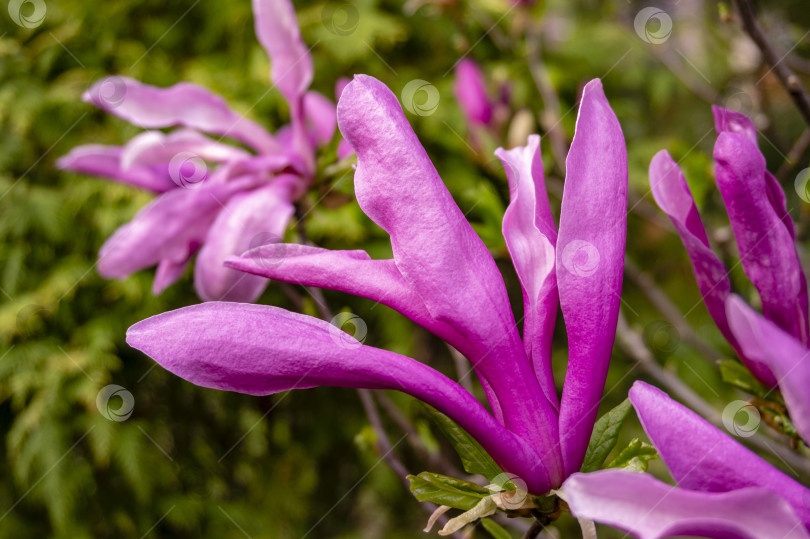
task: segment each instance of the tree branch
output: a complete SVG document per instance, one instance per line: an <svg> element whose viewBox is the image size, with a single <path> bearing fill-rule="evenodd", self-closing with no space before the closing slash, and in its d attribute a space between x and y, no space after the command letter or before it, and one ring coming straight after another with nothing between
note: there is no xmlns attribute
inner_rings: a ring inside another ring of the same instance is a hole
<svg viewBox="0 0 810 539"><path fill-rule="evenodd" d="M810 96L798 77L784 60L786 56L779 56L770 44L764 31L757 20L751 0L735 0L742 20L743 27L756 44L762 53L765 60L795 103L806 123L810 126Z"/></svg>

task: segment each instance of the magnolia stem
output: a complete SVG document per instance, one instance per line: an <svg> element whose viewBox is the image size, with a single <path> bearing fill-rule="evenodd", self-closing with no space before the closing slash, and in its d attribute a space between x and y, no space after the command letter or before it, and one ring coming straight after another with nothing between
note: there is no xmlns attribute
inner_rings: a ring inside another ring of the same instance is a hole
<svg viewBox="0 0 810 539"><path fill-rule="evenodd" d="M757 19L754 8L750 0L735 0L742 20L743 27L759 48L767 64L771 66L771 70L775 73L780 82L792 99L806 123L810 126L810 96L798 77L784 60L786 56L781 56L774 50Z"/></svg>
<svg viewBox="0 0 810 539"><path fill-rule="evenodd" d="M523 537L523 539L535 539L541 536L542 532L545 527L540 521L535 519L530 528L526 532Z"/></svg>

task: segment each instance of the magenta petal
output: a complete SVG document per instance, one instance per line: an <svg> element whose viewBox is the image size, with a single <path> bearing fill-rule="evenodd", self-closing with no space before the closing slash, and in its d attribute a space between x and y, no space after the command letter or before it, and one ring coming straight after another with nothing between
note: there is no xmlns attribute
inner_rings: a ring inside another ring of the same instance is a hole
<svg viewBox="0 0 810 539"><path fill-rule="evenodd" d="M510 187L510 203L503 217L503 234L517 274L522 286L524 301L524 347L531 362L540 385L549 401L557 408L558 400L551 364L551 347L559 300L555 268L555 245L557 233L546 193L540 149L540 136L530 135L527 146L506 151L500 148L494 154L502 160Z"/></svg>
<svg viewBox="0 0 810 539"><path fill-rule="evenodd" d="M810 490L780 471L696 414L670 398L662 391L643 382L636 381L630 391L629 396L644 429L678 485L685 489L715 492L724 492L749 487L760 487L771 491L788 501L805 526L810 525Z"/></svg>
<svg viewBox="0 0 810 539"><path fill-rule="evenodd" d="M317 145L321 146L329 143L332 139L337 128L336 117L336 105L329 99L323 95L314 91L310 91L305 94L304 99L304 107L306 119L314 137Z"/></svg>
<svg viewBox="0 0 810 539"><path fill-rule="evenodd" d="M165 166L161 172L154 168L142 167L125 169L121 164L123 148L118 146L90 145L85 145L74 148L66 155L57 160L57 168L65 170L102 177L159 193L172 189L177 186L171 181Z"/></svg>
<svg viewBox="0 0 810 539"><path fill-rule="evenodd" d="M140 210L133 220L118 229L103 245L99 253L98 272L106 278L124 278L141 269L158 264L162 260L167 259L177 262L184 260L202 243L210 226L223 206L233 194L255 186L256 179L246 178L223 183L210 180L195 189L176 189L165 193Z"/></svg>
<svg viewBox="0 0 810 539"><path fill-rule="evenodd" d="M471 123L488 124L492 118L492 107L487 94L485 81L480 69L474 61L466 58L458 63L455 70L454 94L467 118Z"/></svg>
<svg viewBox="0 0 810 539"><path fill-rule="evenodd" d="M731 291L731 285L725 266L711 249L708 238L690 190L680 169L667 151L663 150L655 155L650 165L649 174L651 191L657 204L669 217L680 236L692 264L698 285L708 311L723 335L734 348L738 349L735 339L728 326L725 309L725 301Z"/></svg>
<svg viewBox="0 0 810 539"><path fill-rule="evenodd" d="M736 336L743 352L750 360L762 363L773 373L787 405L791 419L799 433L805 441L810 441L810 395L807 391L810 387L810 351L794 338L783 330L757 313L736 295L731 295L727 301L728 316L731 327Z"/></svg>
<svg viewBox="0 0 810 539"><path fill-rule="evenodd" d="M290 200L291 190L290 180L297 181L293 176L281 176L269 185L251 192L238 194L230 199L212 224L197 258L195 266L195 287L200 298L206 301L224 301L253 302L260 296L267 284L267 279L244 273L225 266L224 261L230 256L241 253L266 241L281 241L294 208Z"/></svg>
<svg viewBox="0 0 810 539"><path fill-rule="evenodd" d="M149 318L131 327L127 335L127 342L151 357L171 372L201 386L256 395L265 395L287 390L320 386L353 387L398 390L409 394L444 412L471 434L504 469L525 479L531 492L543 493L550 485L537 455L516 436L499 425L469 393L440 373L412 359L362 344L336 327L317 319L270 306L213 302L188 307Z"/></svg>
<svg viewBox="0 0 810 539"><path fill-rule="evenodd" d="M129 141L124 147L121 157L121 166L125 169L141 166L166 165L177 159L181 159L186 154L208 161L223 162L231 160L248 158L250 154L239 148L215 141L193 130L187 129L182 129L167 135L159 131L148 131L140 134Z"/></svg>
<svg viewBox="0 0 810 539"><path fill-rule="evenodd" d="M566 162L566 171L556 255L556 266L560 303L568 334L569 358L560 409L559 429L566 474L580 470L601 399L614 340L621 294L626 228L628 175L626 150L621 127L606 98L600 80L596 79L588 83L583 90L574 138Z"/></svg>
<svg viewBox="0 0 810 539"><path fill-rule="evenodd" d="M189 256L180 261L176 261L169 259L163 259L158 264L153 283L152 292L155 296L159 295L167 288L176 282L183 274L188 263L188 258L193 254L188 252Z"/></svg>
<svg viewBox="0 0 810 539"><path fill-rule="evenodd" d="M476 353L470 360L493 388L501 405L507 427L534 443L556 480L562 480L554 409L542 393L523 349L501 275L489 251L466 220L439 176L404 115L396 97L387 87L372 77L358 75L344 90L338 106L338 121L341 132L359 155L354 185L358 202L368 216L390 234L395 262L404 279L421 298L422 302L434 318L450 324L471 343Z"/></svg>
<svg viewBox="0 0 810 539"><path fill-rule="evenodd" d="M451 325L433 318L417 295L401 275L393 260L372 260L365 251L334 251L305 245L277 243L258 247L239 257L231 257L226 262L227 266L256 275L304 286L311 286L339 291L373 300L398 311L458 349L464 355L472 355L475 351L470 342L458 333ZM495 396L484 379L484 389L492 406L494 415L501 421L502 415Z"/></svg>
<svg viewBox="0 0 810 539"><path fill-rule="evenodd" d="M98 81L84 94L83 99L137 126L148 129L182 126L222 136L229 136L242 142L260 152L278 151L278 147L273 137L257 124L239 115L229 108L223 98L210 92L206 89L190 83L180 83L168 88L160 88L143 84L131 78L114 76Z"/></svg>
<svg viewBox="0 0 810 539"><path fill-rule="evenodd" d="M271 79L294 108L303 96L312 81L313 75L312 59L306 46L302 40L294 8L290 0L252 0L255 19L255 29L258 40L267 52L271 60Z"/></svg>
<svg viewBox="0 0 810 539"><path fill-rule="evenodd" d="M694 536L718 539L800 539L810 537L788 503L776 494L761 488L747 488L725 493L708 493L680 489L657 480L650 475L620 470L604 470L586 474L577 473L567 479L563 487L572 514L576 517L614 526L643 539L656 539L674 536Z"/></svg>
<svg viewBox="0 0 810 539"><path fill-rule="evenodd" d="M714 151L717 185L723 197L738 246L743 269L760 294L765 316L806 345L810 344L810 330L808 326L808 298L805 277L795 248L792 232L784 224L787 213L778 214L784 209L775 207L773 201L773 182L768 180L764 158L751 138L750 128L740 127L730 128L741 124L742 120L728 120L730 112L715 108L719 133Z"/></svg>

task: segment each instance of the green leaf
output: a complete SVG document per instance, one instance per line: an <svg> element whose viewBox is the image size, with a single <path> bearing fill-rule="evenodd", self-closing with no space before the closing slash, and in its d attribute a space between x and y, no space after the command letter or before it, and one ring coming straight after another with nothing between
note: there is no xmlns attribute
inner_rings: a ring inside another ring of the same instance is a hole
<svg viewBox="0 0 810 539"><path fill-rule="evenodd" d="M416 476L411 475L407 477L410 482L410 489L415 498L420 501L429 501L434 503L468 511L474 507L483 499L490 496L491 492L485 488L479 486L474 483L430 472L423 472Z"/></svg>
<svg viewBox="0 0 810 539"><path fill-rule="evenodd" d="M495 539L512 539L511 534L504 528L494 521L490 519L485 519L481 521L482 527Z"/></svg>
<svg viewBox="0 0 810 539"><path fill-rule="evenodd" d="M604 463L608 455L617 443L620 430L629 413L631 406L630 400L626 398L623 402L605 414L596 422L581 469L582 472L592 472L600 469Z"/></svg>
<svg viewBox="0 0 810 539"><path fill-rule="evenodd" d="M490 481L504 472L501 469L476 440L447 416L426 404L422 403L431 418L448 438L452 446L461 459L464 470L471 474L480 474Z"/></svg>
<svg viewBox="0 0 810 539"><path fill-rule="evenodd" d="M621 451L617 457L606 466L606 468L622 468L642 472L647 470L648 462L658 457L658 453L652 445L635 438Z"/></svg>
<svg viewBox="0 0 810 539"><path fill-rule="evenodd" d="M727 359L719 361L719 365L723 381L754 396L765 399L770 394L774 394L769 389L755 378L745 366L736 360Z"/></svg>

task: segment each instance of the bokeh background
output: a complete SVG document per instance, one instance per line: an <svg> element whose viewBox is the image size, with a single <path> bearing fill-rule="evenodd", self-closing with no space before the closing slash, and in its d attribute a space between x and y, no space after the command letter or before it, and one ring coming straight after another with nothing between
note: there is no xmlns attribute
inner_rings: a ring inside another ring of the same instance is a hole
<svg viewBox="0 0 810 539"><path fill-rule="evenodd" d="M258 398L198 388L173 376L124 343L125 330L137 320L197 302L189 274L159 297L150 295L151 269L123 281L104 281L93 269L102 242L151 198L131 187L55 170L54 161L79 143L121 144L139 130L90 107L79 98L92 83L109 74L126 75L160 87L191 80L223 95L234 108L271 129L287 119L284 100L269 88L269 62L254 36L250 1L44 0L47 11L38 25L26 29L0 9L0 433L0 537L418 537L428 516L381 457L381 444L354 390L322 388ZM439 101L429 114L408 116L453 195L499 262L520 319L520 291L499 228L509 189L492 149L524 142L527 133L541 132L553 209L558 211L565 152L573 134L578 90L589 79L600 76L625 133L630 161L629 261L622 310L631 332L650 354L643 360L619 346L615 351L602 410L620 403L634 379L673 380L685 399L697 398L717 414L742 395L722 381L715 360L733 355L705 312L679 240L650 197L646 171L653 153L666 147L683 167L715 244L731 268L738 257L712 173L712 102L753 115L770 168L783 184L802 245L807 245L808 197L800 174L808 167L810 135L790 100L742 30L730 5L692 0L654 3L667 18L637 21L647 2L551 1L515 6L505 0L295 2L304 39L312 48L316 72L314 88L332 97L337 78L363 72L381 79L399 95L410 80L425 80L438 90ZM321 175L308 197L304 228L311 243L330 248L362 248L379 257L390 255L386 236L362 214L352 196L351 175ZM365 342L419 358L454 376L456 363L443 343L384 307L335 293L325 293L332 308L356 313L366 327ZM412 474L428 470L443 458L458 466L445 441L413 399L388 393L400 415L380 412L396 456ZM472 137L452 91L454 65L463 57L474 59L486 72L492 95L503 94L508 105L499 132ZM803 0L761 3L760 20L785 61L803 78L810 79L810 14ZM126 421L110 421L95 406L100 389L110 384L122 385L134 398L134 411ZM270 285L261 302L318 314L307 291ZM566 358L565 331L559 318L554 357L561 382ZM755 294L738 265L731 273L736 289L756 304ZM806 481L806 470L767 450L763 456ZM782 448L785 442L763 424L756 436ZM579 532L570 516L556 526L562 538ZM635 419L624 428L621 445L642 434ZM659 462L652 470L668 477ZM599 536L621 537L606 529Z"/></svg>

